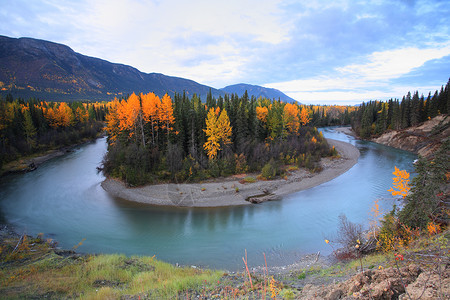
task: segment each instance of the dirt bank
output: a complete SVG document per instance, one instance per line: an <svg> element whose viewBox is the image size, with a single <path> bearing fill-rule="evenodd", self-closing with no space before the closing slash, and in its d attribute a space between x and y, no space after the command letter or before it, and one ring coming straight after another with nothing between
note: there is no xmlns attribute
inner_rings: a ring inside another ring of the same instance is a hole
<svg viewBox="0 0 450 300"><path fill-rule="evenodd" d="M340 155L340 158L325 158L321 160L322 172L313 174L306 170L302 169L291 172L286 179L280 179L269 181L257 181L253 183L240 183L241 177L235 176L218 181L188 184L162 184L133 188L127 188L122 182L112 179L107 179L102 183L102 187L113 196L131 201L155 205L170 206L199 207L209 207L243 205L251 204L247 199L254 197L259 201L276 200L282 196L317 186L338 176L350 169L357 161L359 157L359 150L351 144L327 138L328 143L336 148Z"/></svg>
<svg viewBox="0 0 450 300"><path fill-rule="evenodd" d="M374 142L412 152L426 157L432 155L440 146L442 142L450 137L450 117L447 115L440 115L419 125L400 130L395 130L389 131L377 138L373 139Z"/></svg>

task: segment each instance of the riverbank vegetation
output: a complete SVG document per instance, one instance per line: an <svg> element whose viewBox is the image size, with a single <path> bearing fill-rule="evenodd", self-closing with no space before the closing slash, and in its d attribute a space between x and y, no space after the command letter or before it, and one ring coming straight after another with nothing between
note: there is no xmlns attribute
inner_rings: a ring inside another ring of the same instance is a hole
<svg viewBox="0 0 450 300"><path fill-rule="evenodd" d="M52 102L42 101L35 99L26 100L20 99L13 99L10 95L4 99L0 98L0 168L6 163L30 155L37 153L42 153L50 149L54 149L79 143L85 140L95 138L103 129L106 110L106 103L92 103L74 102L70 103L62 102Z"/></svg>
<svg viewBox="0 0 450 300"><path fill-rule="evenodd" d="M381 253L389 255L394 264L390 272L389 278L392 282L396 281L396 287L392 286L386 295L392 298L404 293L408 299L419 299L428 288L432 287L427 293L425 299L446 299L450 294L448 288L450 282L448 266L450 262L450 234L447 227L450 222L450 140L446 140L431 158L420 157L415 166L415 176L411 181L409 172L395 168L393 182L393 187L389 189L393 196L400 196L402 202L400 207L395 206L390 212L381 215L377 201L372 209L372 217L368 231L363 231L363 226L351 222L343 215L340 220L339 231L334 241L340 245L339 251L333 251L337 258L344 259L352 258L359 260L361 271L367 254L374 253ZM362 293L358 293L357 297L368 298L373 298L370 285L374 282L372 273L372 279L360 282L366 285ZM412 283L416 285L414 292L408 291L407 285ZM424 272L420 283L413 282ZM324 242L330 243L331 237Z"/></svg>
<svg viewBox="0 0 450 300"><path fill-rule="evenodd" d="M128 98L111 102L107 116L108 152L104 161L104 169L107 174L120 179L131 185L139 185L170 180L178 182L195 181L248 172L263 171L267 180L282 173L281 165L288 164L306 167L314 171L321 157L335 154L315 127L310 126L311 118L315 117L315 111L311 107L294 103L286 103L276 100L249 98L246 92L241 98L236 95L214 98L210 94L204 104L196 95L189 98L184 95L176 94L173 101L167 94L161 98L152 93L147 94L132 94ZM330 107L317 112L316 120L319 115L335 113L336 109Z"/></svg>
<svg viewBox="0 0 450 300"><path fill-rule="evenodd" d="M16 236L2 237L0 252L0 291L3 299L43 298L54 299L82 298L89 299L335 299L337 295L353 297L357 299L396 299L403 294L406 299L446 299L449 295L449 280L448 257L450 232L444 230L435 232L429 231L423 232L405 248L371 254L355 260L335 261L330 265L313 259L301 264L281 268L266 266L247 266L249 271L234 272L175 266L159 261L155 257L114 255L80 255L71 250L56 250L54 241L44 239L42 235L36 237Z"/></svg>
<svg viewBox="0 0 450 300"><path fill-rule="evenodd" d="M449 114L450 106L450 79L446 85L441 87L440 91L436 90L434 94L429 93L427 97L420 95L417 91L412 94L410 92L401 99L391 99L387 101L370 101L366 103L362 103L352 117L352 127L355 133L361 138L366 139L380 135L389 130L399 130L418 125L418 124L435 117L440 114Z"/></svg>

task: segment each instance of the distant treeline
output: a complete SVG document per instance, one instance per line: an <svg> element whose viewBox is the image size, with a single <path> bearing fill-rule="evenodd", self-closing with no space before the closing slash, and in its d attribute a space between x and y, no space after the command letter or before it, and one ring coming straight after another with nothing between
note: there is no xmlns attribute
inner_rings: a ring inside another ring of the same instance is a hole
<svg viewBox="0 0 450 300"><path fill-rule="evenodd" d="M65 102L48 102L35 99L26 100L20 99L14 99L9 95L4 98L0 98L0 167L5 163L27 155L51 149L74 144L88 138L95 138L104 126L104 121L106 113L106 103L91 103L73 102L69 104Z"/></svg>
<svg viewBox="0 0 450 300"><path fill-rule="evenodd" d="M173 101L168 95L161 98L152 93L137 95L133 94L126 99L116 100L109 104L109 113L106 118L107 124L109 147L104 163L106 173L134 185L161 180L190 181L254 171L259 171L265 168L267 177L279 176L281 164L291 164L315 169L317 160L331 152L324 138L314 127L310 126L311 119L320 122L320 116L328 116L335 123L341 117L336 107L319 108L292 103L286 103L276 100L249 98L246 92L241 98L236 95L214 98L209 94L204 103L195 94L190 98L183 94L175 94Z"/></svg>
<svg viewBox="0 0 450 300"><path fill-rule="evenodd" d="M430 92L426 98L422 95L419 96L417 91L411 96L410 92L399 101L398 99L391 99L387 101L371 101L367 103L362 103L359 107L354 116L352 122L352 129L362 138L368 138L379 135L390 129L395 130L403 129L408 127L417 125L440 114L448 114L450 109L450 93L449 91L450 79L446 86L442 86L439 92L436 90L432 96Z"/></svg>

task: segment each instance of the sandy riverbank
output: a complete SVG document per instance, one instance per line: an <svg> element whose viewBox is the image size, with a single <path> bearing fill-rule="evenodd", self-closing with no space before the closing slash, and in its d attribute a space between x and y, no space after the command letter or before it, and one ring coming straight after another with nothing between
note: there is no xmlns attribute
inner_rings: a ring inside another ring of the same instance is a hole
<svg viewBox="0 0 450 300"><path fill-rule="evenodd" d="M0 170L0 177L4 175L16 173L23 173L35 170L44 163L57 157L63 156L71 152L76 148L88 143L95 141L97 138L92 139L85 139L75 144L68 146L62 147L58 149L48 150L43 153L37 153L32 155L28 157L24 157L6 164Z"/></svg>
<svg viewBox="0 0 450 300"><path fill-rule="evenodd" d="M320 161L324 171L316 174L312 174L308 171L303 169L291 172L286 179L280 179L268 181L257 181L253 183L247 183L243 184L239 182L241 178L236 177L232 177L216 181L201 183L168 184L148 185L143 187L131 188L127 188L122 182L112 179L106 179L101 185L110 195L131 201L154 205L169 206L198 207L210 207L244 205L250 205L251 203L245 199L256 196L267 195L262 201L279 199L283 196L289 194L314 187L330 180L344 173L352 167L357 161L360 154L358 149L351 144L331 139L327 139L328 143L336 148L340 155L340 158L325 158Z"/></svg>
<svg viewBox="0 0 450 300"><path fill-rule="evenodd" d="M354 137L357 138L358 138L356 134L352 129L351 127L339 127L334 129L336 131L341 132Z"/></svg>

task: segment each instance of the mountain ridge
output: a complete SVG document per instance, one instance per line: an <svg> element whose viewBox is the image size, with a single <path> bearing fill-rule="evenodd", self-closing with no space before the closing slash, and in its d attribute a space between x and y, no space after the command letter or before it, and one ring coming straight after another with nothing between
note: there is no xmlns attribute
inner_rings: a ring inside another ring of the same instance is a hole
<svg viewBox="0 0 450 300"><path fill-rule="evenodd" d="M12 38L0 35L0 94L4 96L10 93L15 97L27 98L32 97L58 101L85 100L111 100L115 97L124 97L132 93L144 93L153 92L161 97L166 93L172 96L176 93L185 93L189 96L196 94L205 100L209 91L215 97L223 96L227 93L235 93L222 89L218 89L198 83L192 80L158 73L144 73L134 67L123 64L113 63L103 59L84 55L76 52L68 46L54 42L26 37L20 38ZM268 88L250 85L246 85L255 92L248 91L249 96L272 95L274 91L264 91ZM287 101L286 95L279 91L282 100ZM280 97L276 95L270 99ZM288 101L294 101L290 97Z"/></svg>

